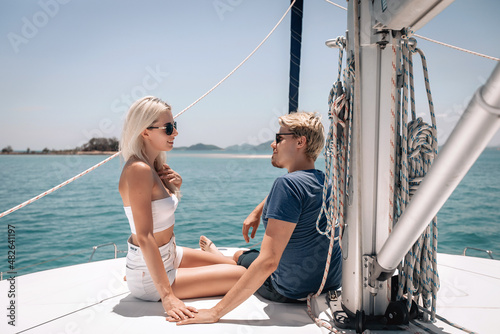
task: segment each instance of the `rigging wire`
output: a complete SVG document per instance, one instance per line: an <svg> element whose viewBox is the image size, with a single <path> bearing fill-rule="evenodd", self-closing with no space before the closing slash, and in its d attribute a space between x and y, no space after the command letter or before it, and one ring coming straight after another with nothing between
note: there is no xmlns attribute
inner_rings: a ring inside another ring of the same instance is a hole
<svg viewBox="0 0 500 334"><path fill-rule="evenodd" d="M438 44L457 50L468 53L485 58L496 61L500 61L500 58L498 58L490 56L473 51L455 46L446 43L431 39L427 37L416 34L413 33L413 36L432 42Z"/></svg>
<svg viewBox="0 0 500 334"><path fill-rule="evenodd" d="M413 31L409 31L411 36L407 36L409 37L414 36L434 43L454 49L460 51L468 53L488 59L496 61L500 61L500 58L490 56L473 51L442 42L423 36L413 33ZM333 2L329 0L325 0L326 2L331 4L346 11L348 10L344 7Z"/></svg>

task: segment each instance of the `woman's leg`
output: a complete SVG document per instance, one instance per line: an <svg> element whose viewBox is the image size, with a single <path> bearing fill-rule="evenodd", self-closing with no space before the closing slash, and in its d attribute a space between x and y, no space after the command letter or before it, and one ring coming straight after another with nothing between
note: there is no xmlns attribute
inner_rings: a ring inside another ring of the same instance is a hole
<svg viewBox="0 0 500 334"><path fill-rule="evenodd" d="M224 256L222 252L220 252L213 242L205 236L201 235L199 241L200 249L206 252L207 252Z"/></svg>
<svg viewBox="0 0 500 334"><path fill-rule="evenodd" d="M226 294L246 271L245 267L225 264L216 264L207 266L192 268L178 268L176 278L172 287L175 296L181 299L217 296Z"/></svg>
<svg viewBox="0 0 500 334"><path fill-rule="evenodd" d="M218 264L227 264L236 265L236 262L232 258L217 254L207 252L199 250L195 250L190 248L183 247L183 254L181 262L178 268L189 268L205 266L213 265Z"/></svg>
<svg viewBox="0 0 500 334"><path fill-rule="evenodd" d="M231 257L227 257L222 254L213 243L212 241L204 236L201 236L199 242L201 251L183 247L183 257L179 267L182 268L188 268L204 266L216 264L231 264L236 265L236 261Z"/></svg>

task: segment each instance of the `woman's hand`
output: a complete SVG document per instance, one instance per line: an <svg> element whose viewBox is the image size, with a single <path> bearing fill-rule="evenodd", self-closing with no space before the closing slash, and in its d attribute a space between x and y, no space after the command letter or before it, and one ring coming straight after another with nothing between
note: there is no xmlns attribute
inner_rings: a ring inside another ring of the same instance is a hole
<svg viewBox="0 0 500 334"><path fill-rule="evenodd" d="M195 307L191 306L186 306L181 300L176 297L172 295L162 299L162 304L168 316L167 318L169 321L178 321L194 317L194 313L197 313L198 311ZM169 319L174 319L170 320Z"/></svg>
<svg viewBox="0 0 500 334"><path fill-rule="evenodd" d="M220 318L217 314L215 310L211 309L202 309L204 310L199 310L199 312L193 317L181 320L182 319L177 319L172 317L168 317L167 320L171 322L177 322L177 325L182 325L200 323L213 323L218 322Z"/></svg>
<svg viewBox="0 0 500 334"><path fill-rule="evenodd" d="M158 174L161 180L165 182L170 183L177 187L179 190L182 184L182 177L176 172L172 169L170 168L168 164L164 164L162 170L158 171Z"/></svg>

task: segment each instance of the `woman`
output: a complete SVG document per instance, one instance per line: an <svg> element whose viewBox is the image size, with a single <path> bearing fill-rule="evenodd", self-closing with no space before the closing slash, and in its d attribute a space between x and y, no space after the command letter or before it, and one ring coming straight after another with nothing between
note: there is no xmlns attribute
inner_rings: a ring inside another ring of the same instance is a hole
<svg viewBox="0 0 500 334"><path fill-rule="evenodd" d="M132 233L128 240L126 279L132 295L143 300L161 301L166 313L174 319L184 319L193 315L197 310L193 307L185 305L180 299L221 295L225 294L245 272L245 268L235 265L234 261L215 252L208 252L176 246L174 232L174 213L178 203L178 195L183 179L165 163L166 156L164 151L172 150L175 138L178 134L170 106L158 98L149 96L138 100L131 107L127 115L120 144L122 155L126 162L119 181L119 190ZM200 242L208 250L208 239L201 237Z"/></svg>

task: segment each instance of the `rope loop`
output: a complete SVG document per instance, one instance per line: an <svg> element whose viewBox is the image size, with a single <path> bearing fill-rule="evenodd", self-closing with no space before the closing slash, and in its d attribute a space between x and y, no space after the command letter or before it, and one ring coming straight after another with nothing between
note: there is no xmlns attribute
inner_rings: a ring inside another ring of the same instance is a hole
<svg viewBox="0 0 500 334"><path fill-rule="evenodd" d="M349 170L349 165L351 134L351 117L354 77L353 62L348 58L346 67L342 72L343 54L346 44L346 39L338 36L335 42L339 49L339 53L337 79L334 83L329 93L328 100L330 125L328 131L324 148L325 166L325 178L323 188L322 206L316 222L316 231L330 239L329 247L322 281L318 290L315 294L310 294L307 298L307 312L311 319L320 327L326 328L332 332L338 332L329 322L317 318L313 313L311 306L312 298L317 298L323 290L329 271L333 247L336 241L341 245L342 230L344 225L344 214L345 190L347 186L347 177ZM319 223L324 213L328 224L323 232L319 227Z"/></svg>

